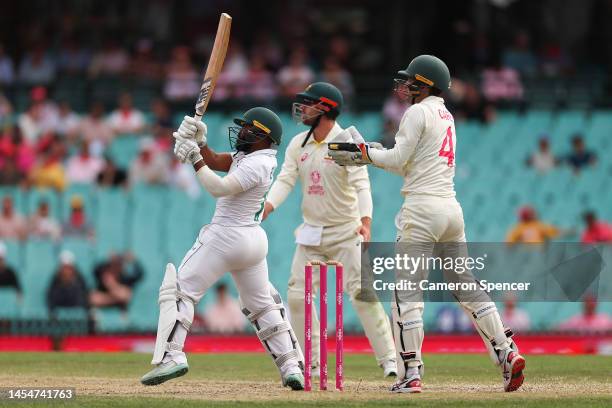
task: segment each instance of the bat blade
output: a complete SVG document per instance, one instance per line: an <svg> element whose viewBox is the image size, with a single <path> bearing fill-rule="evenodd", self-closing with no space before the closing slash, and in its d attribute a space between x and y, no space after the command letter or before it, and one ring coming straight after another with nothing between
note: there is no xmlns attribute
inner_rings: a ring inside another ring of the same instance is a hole
<svg viewBox="0 0 612 408"><path fill-rule="evenodd" d="M195 105L195 113L194 118L199 120L204 115L213 92L218 77L222 69L229 42L232 17L225 13L222 13L220 19L213 47L199 95Z"/></svg>

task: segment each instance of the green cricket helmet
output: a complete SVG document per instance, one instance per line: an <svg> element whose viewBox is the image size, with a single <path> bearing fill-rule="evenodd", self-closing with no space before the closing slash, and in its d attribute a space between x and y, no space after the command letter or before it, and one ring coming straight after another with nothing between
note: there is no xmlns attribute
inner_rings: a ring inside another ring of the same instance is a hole
<svg viewBox="0 0 612 408"><path fill-rule="evenodd" d="M449 89L451 85L451 78L449 70L446 64L440 59L431 55L421 55L414 58L405 70L398 71L399 78L395 79L396 85L394 90L402 96L418 96L420 86L426 86L442 91Z"/></svg>
<svg viewBox="0 0 612 408"><path fill-rule="evenodd" d="M292 115L295 121L299 123L303 123L309 119L324 115L334 120L340 113L344 102L342 94L338 88L331 84L326 82L316 82L311 84L302 92L296 94L296 101L293 105L292 110Z"/></svg>
<svg viewBox="0 0 612 408"><path fill-rule="evenodd" d="M282 123L280 119L274 112L267 108L263 107L255 107L245 112L242 116L232 121L239 127L229 127L229 137L231 147L239 151L248 151L251 145L262 139L270 138L275 145L280 145L282 138Z"/></svg>

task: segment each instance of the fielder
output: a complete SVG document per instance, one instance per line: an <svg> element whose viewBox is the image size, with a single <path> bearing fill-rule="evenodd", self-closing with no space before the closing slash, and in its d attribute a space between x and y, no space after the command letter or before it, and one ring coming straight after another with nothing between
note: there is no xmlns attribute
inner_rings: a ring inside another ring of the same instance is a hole
<svg viewBox="0 0 612 408"><path fill-rule="evenodd" d="M413 59L406 70L399 71L395 91L404 99L412 98L412 104L404 114L395 138L396 143L392 149L384 150L377 145L365 143L357 132L353 132L353 139L361 142L350 144L329 144L329 154L339 164L349 166L371 164L403 175L405 180L401 192L406 198L396 219L399 243L410 244L426 256L431 256L435 243L443 243L444 256L466 256L463 212L455 197L454 185L456 136L453 117L446 108L440 94L450 87L450 73L445 63L434 56L422 55ZM472 319L487 348L494 363L502 368L505 391L515 391L523 384L525 360L519 353L510 330L505 330L496 307L484 291L473 293L453 293L456 299ZM390 391L406 393L420 392L423 369L421 350L424 335L422 316L423 310L422 293L416 298L396 292L396 301L393 306L393 325L396 345L398 352L398 380ZM460 274L449 270L456 280L474 279L471 273ZM418 279L427 278L427 270L417 271ZM402 271L395 276L402 280Z"/></svg>
<svg viewBox="0 0 612 408"><path fill-rule="evenodd" d="M292 328L286 317L286 312L279 294L269 281L266 259L268 245L266 233L259 225L264 205L264 197L270 187L277 164L276 155L282 134L282 124L277 114L265 108L257 107L247 111L242 117L233 121L239 127L230 127L230 145L237 153L215 153L206 146L206 124L186 116L175 135L175 155L182 161L191 163L201 184L212 195L218 198L212 222L202 228L192 248L187 252L177 271L173 264L168 264L159 294L160 313L156 344L152 362L156 367L142 377L141 382L146 385L155 385L185 374L188 370L186 355L182 350L194 316L194 307L208 289L227 271L231 273L238 290L243 311L255 328L257 335L279 369L283 385L301 391L304 386L302 353ZM227 177L220 177L212 170L227 172Z"/></svg>
<svg viewBox="0 0 612 408"><path fill-rule="evenodd" d="M363 167L342 167L335 164L327 155L326 143L333 140L350 141L350 135L335 122L342 109L343 99L341 92L330 83L316 82L307 87L305 91L297 94L297 102L293 104L293 116L296 121L310 126L310 130L298 134L289 143L282 168L267 197L264 213L264 219L285 200L299 179L302 185L302 208L304 221L296 231L296 249L293 260L287 295L292 327L304 328L304 268L307 262L313 260L335 260L343 263L345 273L344 286L359 317L375 354L377 362L383 369L385 377L395 376L397 371L394 346L389 320L380 302L361 296L361 241L369 241L373 206L367 169ZM319 375L319 322L313 309L313 375ZM320 277L315 273L313 277L313 293L317 291ZM299 329L297 333L300 344L304 344L304 333Z"/></svg>

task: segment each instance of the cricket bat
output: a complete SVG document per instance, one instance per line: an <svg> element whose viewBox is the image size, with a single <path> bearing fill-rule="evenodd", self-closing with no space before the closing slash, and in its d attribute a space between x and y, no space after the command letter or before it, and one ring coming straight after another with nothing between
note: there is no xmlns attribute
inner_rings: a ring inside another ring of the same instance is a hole
<svg viewBox="0 0 612 408"><path fill-rule="evenodd" d="M215 84L222 69L229 41L232 17L226 13L222 13L220 19L213 47L204 78L197 101L195 105L195 113L194 118L200 121L206 110L214 89Z"/></svg>

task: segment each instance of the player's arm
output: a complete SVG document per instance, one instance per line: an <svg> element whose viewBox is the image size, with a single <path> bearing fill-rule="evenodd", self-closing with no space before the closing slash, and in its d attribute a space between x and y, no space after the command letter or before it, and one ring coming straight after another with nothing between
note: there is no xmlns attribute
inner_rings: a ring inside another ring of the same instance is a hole
<svg viewBox="0 0 612 408"><path fill-rule="evenodd" d="M218 171L228 172L231 166L233 160L231 153L216 153L206 145L200 147L200 152L203 158L204 162L209 168L213 170Z"/></svg>
<svg viewBox="0 0 612 408"><path fill-rule="evenodd" d="M219 171L228 172L232 163L232 157L230 153L217 153L215 152L207 146L207 127L205 123L199 120L189 116L185 116L179 127L178 131L173 133L173 135L177 140L177 144L182 139L190 139L195 141L200 149L200 154L203 158L205 164L212 170Z"/></svg>
<svg viewBox="0 0 612 408"><path fill-rule="evenodd" d="M371 236L371 225L373 209L373 203L371 193L371 188L367 170L363 165L362 167L346 167L348 175L348 182L355 190L357 194L359 212L361 221L361 225L357 231L364 239L364 241L369 241Z"/></svg>
<svg viewBox="0 0 612 408"><path fill-rule="evenodd" d="M353 127L346 129L351 133L354 143L336 143L332 142L328 144L329 154L338 164L345 166L351 166L368 164L372 164L398 174L402 175L404 166L412 155L417 144L425 128L425 115L421 107L417 105L414 105L408 109L401 121L399 129L395 137L395 146L391 149L383 149L381 145L377 143L366 143L364 139L358 131Z"/></svg>
<svg viewBox="0 0 612 408"><path fill-rule="evenodd" d="M213 196L217 198L225 196L234 195L245 191L235 174L233 174L223 177L218 175L206 165L201 155L192 160L198 160L193 164L197 178L202 186Z"/></svg>
<svg viewBox="0 0 612 408"><path fill-rule="evenodd" d="M368 151L369 158L373 164L386 169L398 169L403 168L406 162L410 159L425 128L425 115L421 107L417 105L413 105L406 113L402 119L397 133L395 137L395 144L393 148L386 150L372 149Z"/></svg>
<svg viewBox="0 0 612 408"><path fill-rule="evenodd" d="M262 219L265 220L269 214L281 205L295 186L299 174L298 167L299 145L293 141L298 140L294 138L289 144L285 153L285 158L280 172L268 193L264 208L264 214Z"/></svg>

